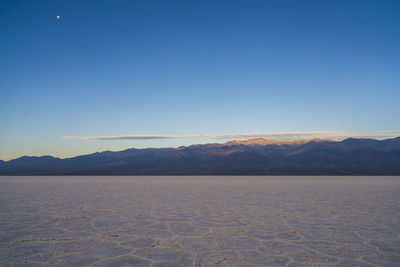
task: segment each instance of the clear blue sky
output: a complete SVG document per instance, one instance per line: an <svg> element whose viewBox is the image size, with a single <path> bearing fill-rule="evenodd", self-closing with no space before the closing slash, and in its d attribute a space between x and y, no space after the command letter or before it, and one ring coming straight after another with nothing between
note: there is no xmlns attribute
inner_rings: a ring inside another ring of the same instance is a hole
<svg viewBox="0 0 400 267"><path fill-rule="evenodd" d="M196 142L198 140L120 140L110 141L61 139L61 136L107 136L131 134L165 134L169 135L307 131L371 132L400 129L400 1L349 1L244 1L170 1L166 0L154 1L29 1L1 0L0 5L0 159L9 159L24 155L40 155L49 154L62 157L110 149L117 150L131 147L174 146Z"/></svg>

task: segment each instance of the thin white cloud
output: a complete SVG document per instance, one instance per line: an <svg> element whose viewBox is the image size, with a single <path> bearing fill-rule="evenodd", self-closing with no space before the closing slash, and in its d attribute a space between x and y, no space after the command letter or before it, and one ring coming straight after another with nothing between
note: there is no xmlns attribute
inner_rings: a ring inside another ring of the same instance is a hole
<svg viewBox="0 0 400 267"><path fill-rule="evenodd" d="M206 134L182 135L132 135L110 136L89 136L85 137L77 136L61 136L65 139L82 140L149 140L172 139L199 139L222 140L243 139L262 138L276 140L283 140L288 141L292 140L305 139L319 138L337 141L352 137L355 138L364 138L383 139L396 137L400 135L400 130L393 130L389 131L372 133L354 133L332 132L277 132L255 133L245 133L223 134L216 135Z"/></svg>

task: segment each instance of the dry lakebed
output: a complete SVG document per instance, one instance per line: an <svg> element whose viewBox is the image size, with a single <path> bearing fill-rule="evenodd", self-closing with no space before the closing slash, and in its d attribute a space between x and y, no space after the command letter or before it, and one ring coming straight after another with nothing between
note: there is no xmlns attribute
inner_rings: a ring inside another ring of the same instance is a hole
<svg viewBox="0 0 400 267"><path fill-rule="evenodd" d="M86 176L40 176L20 177L2 176L0 180L0 266L400 266L400 177L298 176Z"/></svg>

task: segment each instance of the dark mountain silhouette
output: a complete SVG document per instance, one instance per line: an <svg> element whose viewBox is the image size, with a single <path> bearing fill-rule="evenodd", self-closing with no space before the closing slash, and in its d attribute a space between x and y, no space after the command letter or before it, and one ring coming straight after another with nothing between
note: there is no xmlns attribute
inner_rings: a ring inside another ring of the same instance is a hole
<svg viewBox="0 0 400 267"><path fill-rule="evenodd" d="M349 138L339 142L318 139L291 141L275 141L263 139L254 139L243 141L233 141L223 144L209 144L175 148L143 149L132 149L116 152L108 151L70 158L62 159L49 156L37 157L23 157L8 161L0 161L0 175L400 175L400 137L383 140Z"/></svg>

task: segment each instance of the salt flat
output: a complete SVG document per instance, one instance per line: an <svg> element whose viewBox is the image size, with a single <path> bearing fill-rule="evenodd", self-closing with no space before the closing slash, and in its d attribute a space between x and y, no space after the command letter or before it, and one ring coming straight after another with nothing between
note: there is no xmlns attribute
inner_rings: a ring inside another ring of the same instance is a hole
<svg viewBox="0 0 400 267"><path fill-rule="evenodd" d="M220 266L400 266L400 177L200 177L176 177L172 176L158 177L33 177L0 177L0 266L7 266Z"/></svg>

